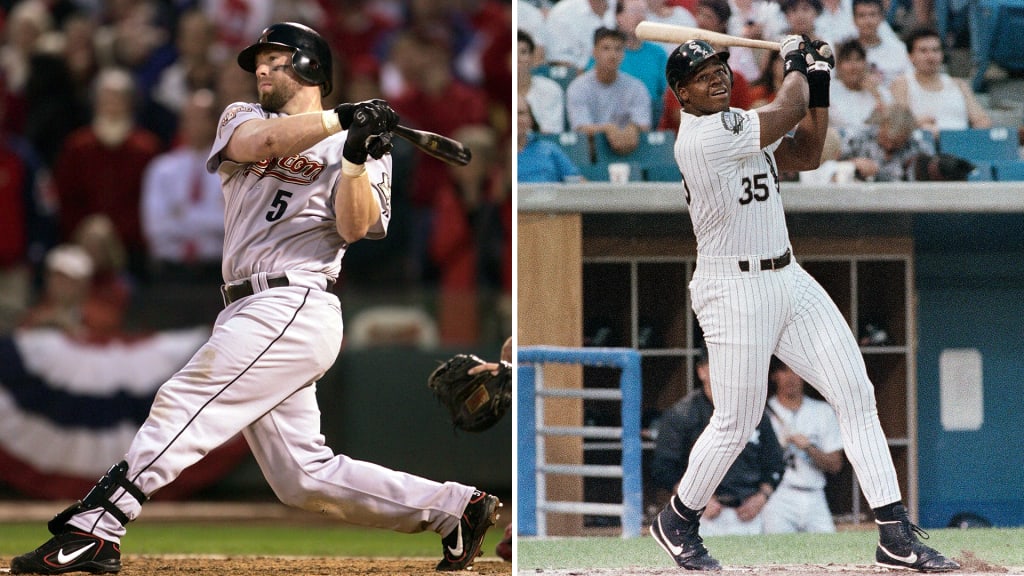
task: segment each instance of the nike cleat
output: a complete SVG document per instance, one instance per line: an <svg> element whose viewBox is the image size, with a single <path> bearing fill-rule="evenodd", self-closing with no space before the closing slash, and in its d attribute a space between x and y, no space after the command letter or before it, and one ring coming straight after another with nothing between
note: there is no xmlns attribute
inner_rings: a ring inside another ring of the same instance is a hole
<svg viewBox="0 0 1024 576"><path fill-rule="evenodd" d="M121 566L119 545L91 534L72 530L55 536L35 550L11 560L10 574L40 574L47 575L74 572L86 572L96 574L120 572Z"/></svg>
<svg viewBox="0 0 1024 576"><path fill-rule="evenodd" d="M669 503L657 516L650 528L651 535L660 546L671 556L678 566L688 570L703 571L721 571L721 565L708 552L699 533L699 513L694 521L685 518L675 509L677 497L673 496Z"/></svg>
<svg viewBox="0 0 1024 576"><path fill-rule="evenodd" d="M443 558L436 567L436 571L454 571L471 569L476 557L480 555L481 546L488 528L494 524L498 517L498 510L502 505L498 498L477 490L473 494L466 508L456 529L442 539L443 551Z"/></svg>
<svg viewBox="0 0 1024 576"><path fill-rule="evenodd" d="M910 521L905 507L899 506L896 510L897 520L885 522L876 521L880 534L879 543L876 549L876 564L887 568L916 570L922 572L948 572L960 569L958 563L947 558L939 552L923 544L917 539L918 534L927 540L928 534Z"/></svg>

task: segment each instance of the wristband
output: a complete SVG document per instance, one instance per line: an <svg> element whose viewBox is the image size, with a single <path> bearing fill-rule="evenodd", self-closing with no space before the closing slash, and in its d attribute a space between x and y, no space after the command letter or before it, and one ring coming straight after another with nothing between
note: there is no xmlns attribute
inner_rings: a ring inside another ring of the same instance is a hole
<svg viewBox="0 0 1024 576"><path fill-rule="evenodd" d="M321 121L324 128L328 135L338 134L342 129L341 123L338 114L333 110L327 110L322 112L321 117Z"/></svg>
<svg viewBox="0 0 1024 576"><path fill-rule="evenodd" d="M809 88L809 108L828 108L830 105L830 74L826 71L813 71L807 75Z"/></svg>
<svg viewBox="0 0 1024 576"><path fill-rule="evenodd" d="M784 65L784 76L792 72L799 72L805 76L807 76L807 70L806 53L801 50L794 50L785 56Z"/></svg>
<svg viewBox="0 0 1024 576"><path fill-rule="evenodd" d="M342 157L342 174L351 178L358 178L366 173L365 164L356 164Z"/></svg>

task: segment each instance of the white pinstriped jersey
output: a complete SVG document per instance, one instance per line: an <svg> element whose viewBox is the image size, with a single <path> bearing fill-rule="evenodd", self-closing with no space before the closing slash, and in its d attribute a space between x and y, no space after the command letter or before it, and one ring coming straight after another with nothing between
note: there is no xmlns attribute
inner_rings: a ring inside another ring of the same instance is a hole
<svg viewBox="0 0 1024 576"><path fill-rule="evenodd" d="M216 138L207 162L207 170L220 173L225 197L225 231L222 271L226 282L247 278L254 274L301 270L325 274L334 280L338 277L346 245L335 228L334 192L341 174L341 159L347 131L326 138L303 152L287 158L274 158L256 163L240 164L221 158L220 154L238 126L249 120L278 117L282 114L265 112L259 104L238 102L229 105L221 115ZM381 222L371 229L366 238L377 239L385 237L391 214L391 156L386 154L381 160L367 159L365 166L381 212Z"/></svg>
<svg viewBox="0 0 1024 576"><path fill-rule="evenodd" d="M779 440L785 443L785 438L794 434L801 434L807 437L813 445L822 451L828 453L843 449L843 444L839 424L833 409L828 403L804 396L800 407L795 412L784 406L775 395L767 401L773 412L770 419ZM813 463L809 454L789 444L786 448L786 458L787 466L782 483L803 489L824 489L827 480L825 473Z"/></svg>
<svg viewBox="0 0 1024 576"><path fill-rule="evenodd" d="M788 234L779 190L778 171L773 154L780 140L761 150L760 145L760 125L757 111L732 110L699 117L683 111L674 150L676 161L683 176L684 189L697 242L698 255L714 256L780 255L789 247Z"/></svg>

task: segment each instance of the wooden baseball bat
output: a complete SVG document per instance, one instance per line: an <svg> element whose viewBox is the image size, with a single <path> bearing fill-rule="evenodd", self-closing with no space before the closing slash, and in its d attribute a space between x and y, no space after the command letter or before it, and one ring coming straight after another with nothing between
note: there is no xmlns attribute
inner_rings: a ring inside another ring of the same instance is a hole
<svg viewBox="0 0 1024 576"><path fill-rule="evenodd" d="M418 149L430 156L453 166L465 166L470 162L472 157L471 150L463 144L453 139L435 133L414 129L398 124L393 131L395 135L399 136L413 144Z"/></svg>
<svg viewBox="0 0 1024 576"><path fill-rule="evenodd" d="M636 34L640 39L661 42L669 42L678 44L697 39L703 40L718 47L727 47L732 46L756 48L778 51L781 47L778 42L753 39L716 32L694 27L688 27L645 21L641 21L636 28Z"/></svg>

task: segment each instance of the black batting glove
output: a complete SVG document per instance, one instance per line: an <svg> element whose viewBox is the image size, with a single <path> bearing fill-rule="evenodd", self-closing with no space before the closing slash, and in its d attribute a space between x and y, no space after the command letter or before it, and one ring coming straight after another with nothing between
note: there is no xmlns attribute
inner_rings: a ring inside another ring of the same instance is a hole
<svg viewBox="0 0 1024 576"><path fill-rule="evenodd" d="M380 99L372 99L355 103L344 103L340 104L334 108L334 112L338 115L342 130L347 130L352 123L354 111L359 104L382 104L387 105L387 101Z"/></svg>
<svg viewBox="0 0 1024 576"><path fill-rule="evenodd" d="M809 89L809 108L828 108L830 104L830 84L831 72L834 68L835 62L832 47L826 42L820 40L810 41L807 51L808 55L812 60L808 67L807 73Z"/></svg>
<svg viewBox="0 0 1024 576"><path fill-rule="evenodd" d="M371 100L353 105L352 113L345 144L343 148L343 158L354 164L364 164L368 155L372 155L377 160L392 149L392 131L399 121L399 117L384 100Z"/></svg>
<svg viewBox="0 0 1024 576"><path fill-rule="evenodd" d="M797 35L788 35L780 43L780 54L784 62L784 75L794 72L800 72L806 76L808 68L808 56L806 50L806 42L805 37Z"/></svg>

